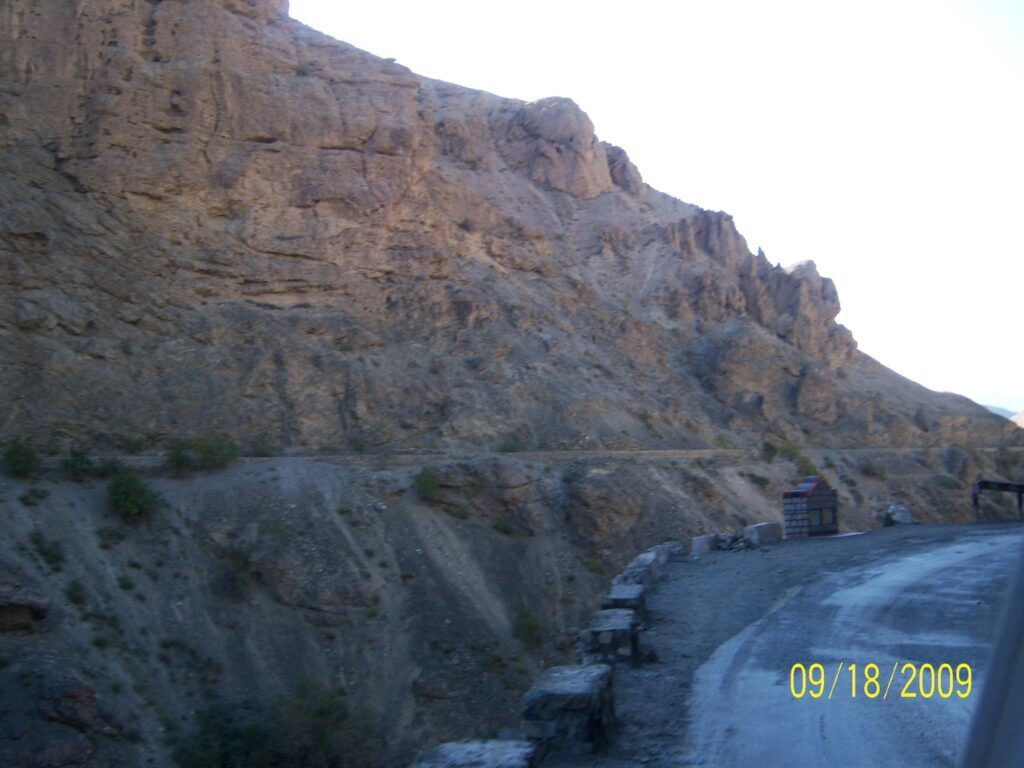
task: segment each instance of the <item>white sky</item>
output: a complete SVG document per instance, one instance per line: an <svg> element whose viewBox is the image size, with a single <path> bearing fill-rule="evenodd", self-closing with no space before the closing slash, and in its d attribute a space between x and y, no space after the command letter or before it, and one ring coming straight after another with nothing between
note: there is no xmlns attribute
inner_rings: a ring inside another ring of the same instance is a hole
<svg viewBox="0 0 1024 768"><path fill-rule="evenodd" d="M1024 411L1024 353L1020 330L1024 317L1024 251L1019 228L1024 212L1024 2L1020 0L860 0L856 2L701 0L617 3L521 0L515 3L291 0L292 17L382 57L392 57L422 75L525 100L555 95L572 97L590 116L600 138L624 147L648 183L685 201L732 214L753 251L762 246L769 260L787 265L811 258L837 285L844 308L839 320L853 331L861 349L904 375L934 389L960 392L979 402Z"/></svg>

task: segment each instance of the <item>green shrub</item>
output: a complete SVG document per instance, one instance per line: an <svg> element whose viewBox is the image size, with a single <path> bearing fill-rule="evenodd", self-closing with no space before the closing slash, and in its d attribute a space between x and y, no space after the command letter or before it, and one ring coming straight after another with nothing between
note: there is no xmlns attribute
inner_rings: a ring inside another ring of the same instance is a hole
<svg viewBox="0 0 1024 768"><path fill-rule="evenodd" d="M117 580L118 586L121 590L126 591L132 591L135 587L135 583L129 576L125 575L120 575Z"/></svg>
<svg viewBox="0 0 1024 768"><path fill-rule="evenodd" d="M175 750L174 759L179 768L306 768L368 768L373 765L379 750L375 720L366 713L350 709L343 690L324 688L303 682L274 707L248 712L242 707L221 705L200 714L198 730Z"/></svg>
<svg viewBox="0 0 1024 768"><path fill-rule="evenodd" d="M41 460L39 454L29 442L21 442L20 438L13 438L4 452L3 458L9 472L16 478L25 478L35 474L41 468Z"/></svg>
<svg viewBox="0 0 1024 768"><path fill-rule="evenodd" d="M166 464L176 476L182 476L193 470L224 469L239 456L239 448L229 437L221 435L213 437L202 437L187 441L174 441L165 455Z"/></svg>
<svg viewBox="0 0 1024 768"><path fill-rule="evenodd" d="M65 590L65 598L71 603L76 606L83 606L86 600L86 591L80 580L72 580L67 586Z"/></svg>
<svg viewBox="0 0 1024 768"><path fill-rule="evenodd" d="M801 477L816 475L818 474L818 469L810 459L802 453L797 456L795 461L797 470Z"/></svg>
<svg viewBox="0 0 1024 768"><path fill-rule="evenodd" d="M763 489L770 485L770 479L766 477L753 473L744 473L744 476L749 480Z"/></svg>
<svg viewBox="0 0 1024 768"><path fill-rule="evenodd" d="M414 482L414 486L417 497L422 501L431 502L436 502L441 499L440 482L439 476L435 470L429 468L425 468L416 475Z"/></svg>
<svg viewBox="0 0 1024 768"><path fill-rule="evenodd" d="M114 475L108 483L108 499L111 510L120 515L127 518L136 518L149 515L164 505L165 499L143 479L133 472L126 470Z"/></svg>
<svg viewBox="0 0 1024 768"><path fill-rule="evenodd" d="M778 453L778 448L772 443L768 441L765 441L762 446L761 452L761 456L764 461L771 463Z"/></svg>
<svg viewBox="0 0 1024 768"><path fill-rule="evenodd" d="M47 539L45 535L39 530L35 530L31 532L29 539L32 546L37 554L49 567L55 571L59 571L65 559L65 554L62 546L59 541Z"/></svg>
<svg viewBox="0 0 1024 768"><path fill-rule="evenodd" d="M237 445L229 437L221 435L216 437L208 437L198 438L192 442L192 448L198 458L198 466L202 469L218 469L225 468L235 460L239 454Z"/></svg>
<svg viewBox="0 0 1024 768"><path fill-rule="evenodd" d="M75 482L81 482L91 475L93 471L93 463L87 452L83 450L73 449L69 452L69 456L62 461L62 470L68 479Z"/></svg>
<svg viewBox="0 0 1024 768"><path fill-rule="evenodd" d="M24 505L28 507L32 507L50 495L47 489L32 487L27 491L18 496L18 500Z"/></svg>
<svg viewBox="0 0 1024 768"><path fill-rule="evenodd" d="M515 434L510 434L503 437L499 443L498 448L498 452L507 453L522 451L524 444L522 438Z"/></svg>
<svg viewBox="0 0 1024 768"><path fill-rule="evenodd" d="M865 476L883 480L887 479L887 474L884 468L873 461L869 459L864 459L859 464L859 471Z"/></svg>
<svg viewBox="0 0 1024 768"><path fill-rule="evenodd" d="M513 531L513 527L507 519L503 517L498 517L493 525L494 529L500 533L507 535L512 535Z"/></svg>
<svg viewBox="0 0 1024 768"><path fill-rule="evenodd" d="M602 572L603 568L601 560L596 557L584 557L582 560L583 564L588 571L596 574Z"/></svg>
<svg viewBox="0 0 1024 768"><path fill-rule="evenodd" d="M543 640L543 633L541 623L524 600L517 605L513 621L513 633L517 640L526 648L534 649L540 646Z"/></svg>
<svg viewBox="0 0 1024 768"><path fill-rule="evenodd" d="M795 461L802 453L799 447L795 443L787 442L778 449L778 454L787 459Z"/></svg>

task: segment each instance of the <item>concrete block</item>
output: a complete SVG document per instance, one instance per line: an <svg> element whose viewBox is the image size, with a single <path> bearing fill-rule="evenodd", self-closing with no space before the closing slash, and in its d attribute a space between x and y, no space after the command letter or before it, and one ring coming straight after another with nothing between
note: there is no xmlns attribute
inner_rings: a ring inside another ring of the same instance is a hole
<svg viewBox="0 0 1024 768"><path fill-rule="evenodd" d="M625 609L634 611L641 622L647 619L646 598L646 587L641 584L613 584L609 592L602 600L600 608L605 609Z"/></svg>
<svg viewBox="0 0 1024 768"><path fill-rule="evenodd" d="M650 551L646 551L636 556L626 567L622 572L613 579L613 584L641 584L647 587L657 581L660 576L661 568L656 554Z"/></svg>
<svg viewBox="0 0 1024 768"><path fill-rule="evenodd" d="M744 529L744 536L749 542L755 546L760 546L782 540L783 532L781 524L777 522L768 522L749 526Z"/></svg>
<svg viewBox="0 0 1024 768"><path fill-rule="evenodd" d="M718 543L718 534L709 534L709 535L694 537L692 540L691 553L692 557L697 558L701 556L717 549Z"/></svg>
<svg viewBox="0 0 1024 768"><path fill-rule="evenodd" d="M683 558L686 553L684 545L679 542L667 542L654 546L649 551L655 553L659 566L663 566L670 558Z"/></svg>
<svg viewBox="0 0 1024 768"><path fill-rule="evenodd" d="M613 665L622 662L638 664L640 660L639 645L639 618L635 611L626 609L607 609L596 612L590 626L580 633L579 655L589 663L600 662Z"/></svg>
<svg viewBox="0 0 1024 768"><path fill-rule="evenodd" d="M542 740L544 745L554 751L572 754L583 754L600 748L610 741L615 722L614 699L612 684L612 667L604 664L553 667L545 671L523 698L524 704L522 730L527 737Z"/></svg>
<svg viewBox="0 0 1024 768"><path fill-rule="evenodd" d="M531 742L523 740L489 740L456 742L442 744L418 757L410 768L538 768L541 761L536 745Z"/></svg>

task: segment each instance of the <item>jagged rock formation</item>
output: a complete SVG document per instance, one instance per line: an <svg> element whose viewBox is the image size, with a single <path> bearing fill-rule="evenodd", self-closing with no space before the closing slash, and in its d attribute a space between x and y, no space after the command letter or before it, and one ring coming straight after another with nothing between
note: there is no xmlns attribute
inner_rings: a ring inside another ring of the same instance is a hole
<svg viewBox="0 0 1024 768"><path fill-rule="evenodd" d="M94 0L7 3L0 11L0 269L0 355L4 407L0 431L60 443L159 445L166 438L219 430L267 448L368 445L488 447L509 436L524 446L692 446L758 440L764 435L838 445L998 441L1004 423L962 399L936 395L898 377L858 352L849 333L833 321L840 308L835 287L809 263L786 271L749 252L729 217L671 199L646 186L622 149L599 142L589 119L570 100L555 98L527 104L423 78L287 19L285 2Z"/></svg>

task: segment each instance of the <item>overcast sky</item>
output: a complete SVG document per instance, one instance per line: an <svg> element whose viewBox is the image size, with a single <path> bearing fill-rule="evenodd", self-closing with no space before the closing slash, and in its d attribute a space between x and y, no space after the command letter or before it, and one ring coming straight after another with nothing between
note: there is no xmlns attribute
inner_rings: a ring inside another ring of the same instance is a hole
<svg viewBox="0 0 1024 768"><path fill-rule="evenodd" d="M844 308L838 320L851 329L864 352L930 388L961 393L986 404L1024 411L1024 301L1024 251L1019 227L1024 217L1024 1L1016 0L806 2L717 0L662 2L434 2L342 3L323 0L290 0L294 18L382 57L392 57L422 75L525 100L555 95L572 97L590 116L600 138L624 147L648 183L685 201L732 214L752 250L762 247L770 261L788 265L811 258L837 285Z"/></svg>

